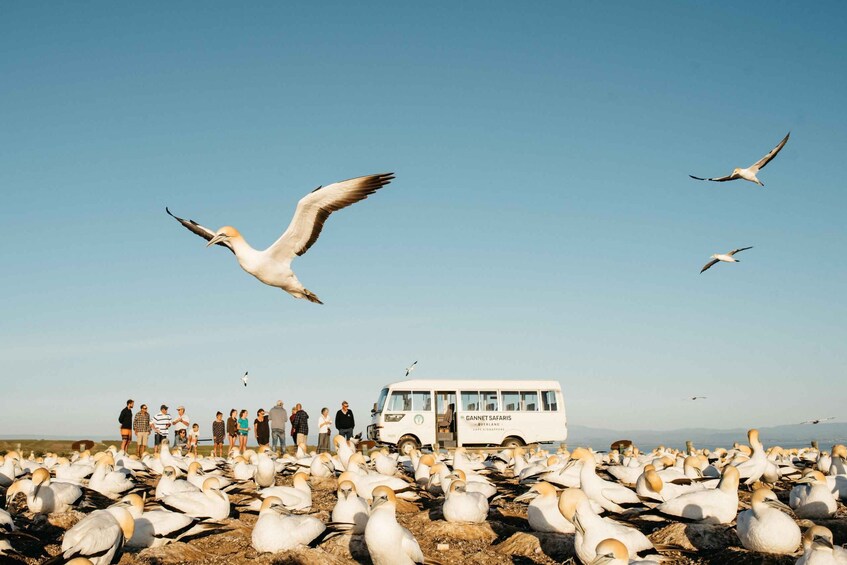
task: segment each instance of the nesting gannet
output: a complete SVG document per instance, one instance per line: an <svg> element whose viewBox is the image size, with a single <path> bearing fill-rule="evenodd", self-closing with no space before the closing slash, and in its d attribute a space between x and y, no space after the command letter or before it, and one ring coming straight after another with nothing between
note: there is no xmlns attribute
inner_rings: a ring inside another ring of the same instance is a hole
<svg viewBox="0 0 847 565"><path fill-rule="evenodd" d="M64 562L79 557L83 557L89 559L93 565L108 565L112 560L120 555L127 540L132 537L134 530L134 520L127 509L119 507L112 507L107 509L94 511L65 532L62 541L60 554L50 559L46 563L55 563Z"/></svg>
<svg viewBox="0 0 847 565"><path fill-rule="evenodd" d="M799 518L813 519L820 518L827 518L833 515L837 509L837 503L827 483L826 478L821 472L815 470L798 480L797 485L789 492L789 504Z"/></svg>
<svg viewBox="0 0 847 565"><path fill-rule="evenodd" d="M608 538L598 543L595 549L596 556L588 565L658 565L656 561L648 560L630 560L627 548L623 543L616 539L612 538Z"/></svg>
<svg viewBox="0 0 847 565"><path fill-rule="evenodd" d="M573 467L579 461L582 465L580 472L580 488L588 498L598 504L606 510L612 512L621 513L625 510L619 504L637 504L641 502L636 493L621 485L600 478L596 473L596 460L591 452L583 448L577 448L572 452L570 461L566 464L565 468Z"/></svg>
<svg viewBox="0 0 847 565"><path fill-rule="evenodd" d="M335 468L329 453L322 453L314 457L310 465L310 475L318 478L335 477Z"/></svg>
<svg viewBox="0 0 847 565"><path fill-rule="evenodd" d="M465 482L461 480L453 480L447 493L442 508L443 515L446 521L454 523L483 523L487 518L489 506L487 499L480 493L467 491Z"/></svg>
<svg viewBox="0 0 847 565"><path fill-rule="evenodd" d="M202 522L198 519L181 513L158 509L145 512L143 499L136 494L131 494L124 497L119 504L125 506L134 519L135 525L133 535L126 541L126 547L137 548L159 547L168 543L217 528L220 524Z"/></svg>
<svg viewBox="0 0 847 565"><path fill-rule="evenodd" d="M26 494L27 506L31 512L41 514L50 514L67 512L72 509L74 505L81 501L83 497L83 490L78 486L70 483L52 482L49 471L43 468L33 470L31 482L27 483L22 480L16 481L5 494L10 501L18 491Z"/></svg>
<svg viewBox="0 0 847 565"><path fill-rule="evenodd" d="M209 477L204 482L202 490L198 492L185 492L168 495L161 500L162 505L169 509L175 510L196 518L204 518L214 520L222 520L228 517L230 512L230 504L228 494L219 490L220 483L216 477Z"/></svg>
<svg viewBox="0 0 847 565"><path fill-rule="evenodd" d="M396 519L396 508L397 500L393 491L388 486L377 486L371 494L372 501L370 514L364 536L368 551L374 565L407 565L424 563L424 557L418 542L409 530L399 524Z"/></svg>
<svg viewBox="0 0 847 565"><path fill-rule="evenodd" d="M375 470L381 474L388 476L392 476L396 473L398 460L396 458L389 455L387 450L384 449L379 451L373 456L372 460Z"/></svg>
<svg viewBox="0 0 847 565"><path fill-rule="evenodd" d="M202 486L202 482L206 480L206 477L202 478L200 487L186 480L176 478L176 471L173 467L167 466L163 470L160 478L156 486L155 495L155 499L161 499L169 495L189 492L199 492Z"/></svg>
<svg viewBox="0 0 847 565"><path fill-rule="evenodd" d="M711 261L704 265L700 272L701 274L719 262L730 262L734 263L741 262L733 257L736 253L753 248L750 246L733 250L725 254L715 254L711 256Z"/></svg>
<svg viewBox="0 0 847 565"><path fill-rule="evenodd" d="M207 247L216 244L229 248L234 253L239 264L244 270L267 285L280 288L295 297L321 304L317 296L303 287L291 268L292 260L308 251L318 238L325 222L331 213L364 199L389 183L394 178L392 172L360 177L317 188L299 201L291 223L279 239L264 251L254 250L234 227L225 226L214 232L191 220L187 221L174 215L166 208L167 213L192 232L208 240Z"/></svg>
<svg viewBox="0 0 847 565"><path fill-rule="evenodd" d="M734 467L726 466L717 488L683 494L656 507L658 511L664 514L712 524L728 524L736 518L738 505L738 488L740 477L738 470Z"/></svg>
<svg viewBox="0 0 847 565"><path fill-rule="evenodd" d="M311 516L294 515L288 514L280 499L270 496L263 501L258 518L253 529L251 538L253 547L260 552L278 552L287 551L310 543L324 532L326 526L318 519Z"/></svg>
<svg viewBox="0 0 847 565"><path fill-rule="evenodd" d="M406 368L405 373L405 377L408 377L415 369L418 362L416 359L411 365Z"/></svg>
<svg viewBox="0 0 847 565"><path fill-rule="evenodd" d="M352 524L353 526L349 533L356 535L363 535L368 520L370 508L366 500L358 495L356 491L355 486L351 481L340 481L338 487L337 492L338 500L332 510L331 519L333 523L346 524Z"/></svg>
<svg viewBox="0 0 847 565"><path fill-rule="evenodd" d="M633 528L599 516L592 508L588 498L581 489L570 488L563 490L559 497L558 507L563 516L573 524L575 529L574 549L579 559L584 563L590 563L596 556L596 547L602 541L608 538L613 538L619 540L627 547L630 558L636 558L638 552L653 549L653 545L644 534Z"/></svg>
<svg viewBox="0 0 847 565"><path fill-rule="evenodd" d="M779 144L761 159L749 167L744 169L740 168L735 168L731 174L723 177L713 178L703 178L692 175L688 175L694 179L699 180L721 182L742 179L764 186L764 185L756 176L759 170L765 167L780 151L789 139L790 131L779 143Z"/></svg>
<svg viewBox="0 0 847 565"><path fill-rule="evenodd" d="M257 493L264 499L272 496L280 499L280 504L288 510L307 511L311 509L312 503L312 492L308 482L308 476L303 472L298 472L293 477L291 487L287 486L275 486L262 489Z"/></svg>
<svg viewBox="0 0 847 565"><path fill-rule="evenodd" d="M575 532L575 528L561 513L558 508L558 492L551 484L544 482L538 482L530 487L527 492L515 498L515 502L530 500L527 510L527 516L528 522L533 531L541 532L570 534Z"/></svg>
<svg viewBox="0 0 847 565"><path fill-rule="evenodd" d="M847 550L842 547L834 545L832 532L826 527L815 525L805 531L802 538L802 543L804 551L803 555L796 561L796 565L847 565Z"/></svg>
<svg viewBox="0 0 847 565"><path fill-rule="evenodd" d="M265 452L262 452L257 455L257 460L253 476L253 480L258 488L269 487L275 484L275 471L276 473L274 462L271 458L267 456Z"/></svg>
<svg viewBox="0 0 847 565"><path fill-rule="evenodd" d="M789 507L778 500L776 495L770 488L760 488L753 493L751 500L751 509L739 513L737 517L737 532L742 545L749 550L765 553L778 554L790 554L795 552L801 541L801 532L794 520L786 512L792 511Z"/></svg>
<svg viewBox="0 0 847 565"><path fill-rule="evenodd" d="M114 470L115 462L111 455L106 455L99 460L94 471L89 481L89 488L98 492L111 499L117 499L124 493L135 487L135 483L125 474Z"/></svg>
<svg viewBox="0 0 847 565"><path fill-rule="evenodd" d="M247 387L249 378L248 375L248 373L247 370L241 378L241 382L242 382L244 387Z"/></svg>

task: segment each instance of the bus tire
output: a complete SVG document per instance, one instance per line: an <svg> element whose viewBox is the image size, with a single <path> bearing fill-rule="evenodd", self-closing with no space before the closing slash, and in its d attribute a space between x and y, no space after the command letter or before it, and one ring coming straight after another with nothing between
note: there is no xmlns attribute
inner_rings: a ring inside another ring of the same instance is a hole
<svg viewBox="0 0 847 565"><path fill-rule="evenodd" d="M505 438L501 446L505 448L510 448L521 447L526 445L524 441L520 437L514 436L509 436Z"/></svg>
<svg viewBox="0 0 847 565"><path fill-rule="evenodd" d="M408 454L406 449L420 449L420 445L417 439L413 436L404 436L397 442L397 451L402 455Z"/></svg>

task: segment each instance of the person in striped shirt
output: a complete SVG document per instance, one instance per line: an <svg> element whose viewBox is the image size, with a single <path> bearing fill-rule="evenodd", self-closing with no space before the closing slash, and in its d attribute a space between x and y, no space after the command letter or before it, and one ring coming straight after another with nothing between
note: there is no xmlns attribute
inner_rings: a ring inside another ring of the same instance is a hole
<svg viewBox="0 0 847 565"><path fill-rule="evenodd" d="M151 422L151 430L155 432L154 440L155 448L155 453L158 453L162 440L166 439L168 431L172 424L172 419L168 412L168 407L163 404L160 408L160 412L154 416Z"/></svg>

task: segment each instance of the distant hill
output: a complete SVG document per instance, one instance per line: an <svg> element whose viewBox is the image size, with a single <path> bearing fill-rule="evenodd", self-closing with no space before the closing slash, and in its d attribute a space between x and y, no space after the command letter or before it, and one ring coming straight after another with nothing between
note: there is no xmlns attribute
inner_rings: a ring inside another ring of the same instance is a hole
<svg viewBox="0 0 847 565"><path fill-rule="evenodd" d="M627 431L596 428L568 424L568 446L588 445L596 449L607 449L612 442L621 439L631 440L643 448L652 448L659 445L680 448L684 447L686 441L691 440L698 447L714 448L719 446L728 447L735 442L746 443L747 430L742 428L724 429L690 428L671 430L633 430ZM847 422L838 422L813 425L787 425L759 428L761 440L765 446L778 445L786 447L797 447L807 445L813 440L818 441L821 448L828 449L835 443L847 443Z"/></svg>

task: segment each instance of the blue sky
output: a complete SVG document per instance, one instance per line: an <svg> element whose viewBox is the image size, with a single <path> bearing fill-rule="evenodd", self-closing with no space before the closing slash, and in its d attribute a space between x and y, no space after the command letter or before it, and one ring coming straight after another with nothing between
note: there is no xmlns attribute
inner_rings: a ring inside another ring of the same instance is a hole
<svg viewBox="0 0 847 565"><path fill-rule="evenodd" d="M626 429L771 425L842 414L845 393L845 192L840 169L847 142L845 8L839 3L702 4L682 2L648 8L631 3L538 3L518 9L512 2L441 5L226 3L48 4L4 3L0 15L0 186L2 190L0 373L4 374L0 434L111 434L124 400L187 405L194 418L210 422L216 409L268 407L276 399L303 403L312 415L347 398L362 423L382 384L402 378L404 366L417 359L419 378L553 378L562 381L571 423ZM320 184L384 170L396 172L396 181L365 202L331 216L317 245L293 264L299 279L327 304L319 307L257 283L222 249L211 249L164 214L164 207L209 226L235 225L254 247L265 248L285 229L299 197ZM719 176L758 160L790 130L792 140L760 176L766 184L693 182L687 175ZM711 254L750 245L740 262L697 274ZM696 405L680 400L695 393L710 398ZM249 388L238 384L244 369L254 376Z"/></svg>

